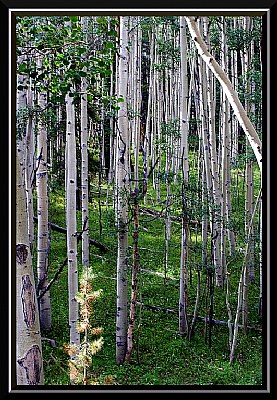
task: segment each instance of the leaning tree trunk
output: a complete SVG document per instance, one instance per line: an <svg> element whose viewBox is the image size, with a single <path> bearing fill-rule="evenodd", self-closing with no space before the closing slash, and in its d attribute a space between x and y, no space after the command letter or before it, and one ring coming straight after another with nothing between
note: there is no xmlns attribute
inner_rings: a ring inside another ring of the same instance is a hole
<svg viewBox="0 0 277 400"><path fill-rule="evenodd" d="M253 125L249 119L244 108L241 103L236 92L233 88L231 83L229 79L215 59L210 53L207 48L202 38L197 26L195 18L196 17L190 16L189 17L185 17L193 40L198 50L200 55L207 65L211 70L214 74L220 83L224 92L226 95L240 124L246 135L253 150L257 160L260 170L262 169L262 143Z"/></svg>
<svg viewBox="0 0 277 400"><path fill-rule="evenodd" d="M41 338L38 308L32 264L32 260L29 242L28 231L26 193L22 171L18 157L16 157L16 166L17 170L16 177L16 269L16 361L17 359L16 369L17 385L43 385L44 383Z"/></svg>
<svg viewBox="0 0 277 400"><path fill-rule="evenodd" d="M117 239L118 243L117 268L117 302L116 325L116 364L121 365L124 363L127 346L127 318L128 312L127 305L128 293L127 289L128 249L128 201L127 197L129 192L128 173L128 167L129 163L128 150L129 146L128 139L127 101L128 57L127 51L128 29L128 17L120 17L120 48L119 71L118 93L124 100L120 104L120 108L118 112L117 156L116 173L116 202L117 200L116 213Z"/></svg>

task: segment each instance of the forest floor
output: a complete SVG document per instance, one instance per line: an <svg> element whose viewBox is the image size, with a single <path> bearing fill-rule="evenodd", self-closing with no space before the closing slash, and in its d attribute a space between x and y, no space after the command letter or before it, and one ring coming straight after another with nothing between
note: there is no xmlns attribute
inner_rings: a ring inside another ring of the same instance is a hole
<svg viewBox="0 0 277 400"><path fill-rule="evenodd" d="M190 228L190 247L188 259L188 311L190 324L193 315L197 290L198 278L200 276L200 306L197 314L202 318L197 319L193 335L190 339L178 333L178 314L181 223L176 219L172 219L167 265L165 265L165 221L163 217L155 218L144 209L145 204L141 205L139 228L139 240L140 270L138 278L138 301L136 312L133 353L130 362L118 367L116 363L115 325L116 321L116 264L117 246L112 197L107 202L104 187L101 205L101 215L102 233L99 232L99 204L96 189L90 200L90 238L98 241L107 246L108 251L104 253L93 245L90 246L90 264L94 273L93 290L103 289L102 295L93 303L92 327L101 327L104 341L102 349L94 355L92 364L89 369L89 374L100 385L107 384L141 388L149 385L188 388L191 384L193 388L214 385L231 387L235 385L252 385L259 389L264 382L263 336L260 331L249 330L247 334L239 329L235 361L230 366L229 331L227 325L207 324L205 319L209 302L209 291L207 287L207 272L200 267L199 258L201 251L201 228ZM50 332L42 332L42 335L55 341L55 348L48 340L43 340L43 350L45 385L69 385L69 357L64 350L69 341L67 289L67 268L65 267L51 288L52 328ZM49 280L66 258L66 235L52 230L49 263ZM65 228L64 195L60 190L52 189L50 193L49 219L54 223ZM258 269L257 265L257 277L249 286L249 325L258 328L262 328L262 319L258 314L259 288ZM241 268L242 256L238 256L229 266L230 276L230 301L233 319L236 311L239 276ZM213 319L227 322L226 290L215 286L213 300ZM129 246L130 250L130 266L132 263L132 224L130 224ZM78 211L78 229L81 229L81 211ZM151 205L151 195L146 208L160 209ZM78 249L79 257L81 254L81 242ZM131 268L129 268L129 277L131 280Z"/></svg>

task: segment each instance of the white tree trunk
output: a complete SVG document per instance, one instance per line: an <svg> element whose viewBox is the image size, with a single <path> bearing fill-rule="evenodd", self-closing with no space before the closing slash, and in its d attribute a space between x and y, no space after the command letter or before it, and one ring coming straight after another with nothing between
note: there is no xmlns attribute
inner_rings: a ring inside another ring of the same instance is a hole
<svg viewBox="0 0 277 400"><path fill-rule="evenodd" d="M81 189L82 193L81 197L82 221L82 227L86 223L85 230L82 235L82 263L83 267L89 267L89 224L88 220L89 216L88 199L89 192L88 187L88 127L87 104L87 81L86 77L81 77ZM83 31L86 32L87 28L87 17L81 17L81 22ZM84 67L84 71L86 72L86 67Z"/></svg>
<svg viewBox="0 0 277 400"><path fill-rule="evenodd" d="M118 94L125 100L120 103L120 108L118 112L117 162L116 167L116 199L117 203L116 212L116 220L118 245L117 268L117 302L116 325L116 364L122 365L125 359L127 344L127 335L128 313L127 303L128 297L127 285L128 251L128 199L129 191L128 170L129 162L128 151L129 147L127 107L127 90L128 68L128 55L127 51L128 33L128 17L122 16L120 19L120 48L119 71Z"/></svg>
<svg viewBox="0 0 277 400"><path fill-rule="evenodd" d="M79 346L80 342L80 334L77 328L77 324L79 319L79 315L78 304L75 297L78 291L78 275L77 252L77 238L76 234L77 230L76 225L76 152L75 129L75 114L73 102L73 97L70 97L68 93L65 98L67 117L67 131L66 135L67 145L67 158L66 203L67 240L68 270L68 291L69 313L70 341L70 346ZM72 354L70 358L74 360L74 354Z"/></svg>
<svg viewBox="0 0 277 400"><path fill-rule="evenodd" d="M44 385L43 364L40 327L38 309L32 263L31 253L29 244L27 214L27 202L23 174L18 157L16 157L16 362L16 380L17 385Z"/></svg>
<svg viewBox="0 0 277 400"><path fill-rule="evenodd" d="M47 136L46 125L44 119L43 111L40 116L38 124L37 143L37 170L36 175L37 197L37 215L38 219L37 238L37 267L38 293L39 295L43 289L44 290L48 283L48 265L49 243L48 209L48 192L47 188L48 184L47 157ZM39 303L40 321L42 330L47 330L51 329L51 316L50 293L48 290L40 299ZM39 93L38 104L41 109L44 109L47 103L47 94L44 92Z"/></svg>
<svg viewBox="0 0 277 400"><path fill-rule="evenodd" d="M181 85L180 108L180 118L181 140L180 152L181 158L181 166L184 173L184 178L187 183L188 177L188 172L189 168L188 159L188 111L187 107L188 99L188 87L187 64L187 45L186 24L185 17L180 15L180 41L181 61L180 65L181 71Z"/></svg>
<svg viewBox="0 0 277 400"><path fill-rule="evenodd" d="M33 253L34 235L34 222L33 218L34 214L33 201L33 188L35 169L35 151L33 119L31 115L29 115L27 124L26 133L26 169L25 173L26 189L27 200L28 218L28 230L30 245L31 253ZM27 103L30 108L33 107L32 93L30 87L27 92Z"/></svg>

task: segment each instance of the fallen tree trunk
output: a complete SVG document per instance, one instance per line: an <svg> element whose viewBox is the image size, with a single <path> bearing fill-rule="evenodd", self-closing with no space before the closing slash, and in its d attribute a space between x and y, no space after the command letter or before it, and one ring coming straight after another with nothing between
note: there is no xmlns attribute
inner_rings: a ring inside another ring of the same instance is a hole
<svg viewBox="0 0 277 400"><path fill-rule="evenodd" d="M143 272L151 274L156 275L165 279L165 277L163 273L158 272L154 271L141 268L140 268L139 272ZM178 279L173 277L167 276L166 279L169 280L174 280L178 281ZM128 265L128 268L132 268L132 265Z"/></svg>
<svg viewBox="0 0 277 400"><path fill-rule="evenodd" d="M103 252L106 253L108 250L108 248L104 245L95 240L90 238L89 241L90 244L98 248ZM50 225L51 229L57 232L65 234L67 233L65 228L59 226L53 223L49 222L49 227ZM38 219L35 215L33 218L35 223L37 223Z"/></svg>
<svg viewBox="0 0 277 400"><path fill-rule="evenodd" d="M135 303L153 311L162 311L168 313L172 313L178 315L178 311L176 310L158 306L154 306L142 303L138 301ZM228 322L220 320L212 319L211 320L212 325L224 325L228 326ZM246 328L250 331L256 332L258 333L262 333L262 329L261 328L251 327L249 326ZM199 316L195 317L202 322L208 322L209 324L210 319L205 317ZM242 325L238 325L239 329L244 327ZM191 316L190 313L189 316ZM230 324L233 325L233 323Z"/></svg>
<svg viewBox="0 0 277 400"><path fill-rule="evenodd" d="M166 217L166 214L161 211L150 209L152 208L144 207L140 206L139 208L141 213L145 213L152 216L156 216L158 218ZM193 220L189 220L188 223L190 225L201 225L202 223L201 221ZM171 218L172 220L181 222L182 221L182 217L171 215Z"/></svg>

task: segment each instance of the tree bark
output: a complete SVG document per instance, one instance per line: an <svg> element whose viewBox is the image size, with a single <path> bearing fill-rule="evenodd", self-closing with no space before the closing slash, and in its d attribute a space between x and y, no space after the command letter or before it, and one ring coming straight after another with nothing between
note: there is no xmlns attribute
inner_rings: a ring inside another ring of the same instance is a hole
<svg viewBox="0 0 277 400"><path fill-rule="evenodd" d="M23 176L18 157L16 157L16 166L17 170L16 175L16 250L16 361L16 375L17 385L44 385L43 363L38 306L36 295L31 253L29 243L27 217L27 207L26 194Z"/></svg>
<svg viewBox="0 0 277 400"><path fill-rule="evenodd" d="M75 114L73 102L73 97L70 97L68 93L65 98L67 115L67 133L66 138L67 154L67 158L66 203L67 240L68 268L68 294L69 316L70 340L70 344L71 348L78 348L80 344L80 334L77 327L79 316L78 304L75 297L78 291L78 276L77 253L76 205L76 153L75 130ZM72 351L70 357L74 361L77 350L76 352ZM71 381L74 385L74 380Z"/></svg>
<svg viewBox="0 0 277 400"><path fill-rule="evenodd" d="M37 235L37 256L38 296L48 283L48 265L49 243L48 210L48 197L47 188L48 184L47 157L47 133L44 119L45 117L42 112L38 123L37 146L37 170L36 175L37 197L38 232ZM52 325L51 316L50 291L40 299L39 303L40 321L42 330L50 330ZM47 101L45 92L41 92L39 96L38 104L42 110L45 108Z"/></svg>
<svg viewBox="0 0 277 400"><path fill-rule="evenodd" d="M187 107L188 99L188 87L187 64L187 44L186 25L186 21L184 16L180 16L180 42L181 60L180 64L181 72L181 85L180 108L180 118L181 140L180 152L181 158L181 168L183 172L186 183L188 179L188 172L189 168L188 159L188 111Z"/></svg>
<svg viewBox="0 0 277 400"><path fill-rule="evenodd" d="M89 266L89 214L88 199L89 195L88 180L88 126L87 103L87 81L86 77L81 77L81 188L82 194L81 198L82 220L82 226L86 220L86 228L82 236L82 264L85 268ZM82 30L83 30L85 38L85 42L87 42L87 17L81 17ZM84 72L86 72L86 67L84 67Z"/></svg>
<svg viewBox="0 0 277 400"><path fill-rule="evenodd" d="M128 172L129 162L128 151L129 147L128 138L127 96L128 62L127 44L128 40L128 16L120 16L120 48L119 71L118 94L124 99L120 104L120 108L118 112L117 162L116 167L116 199L117 203L116 212L117 239L118 243L117 266L117 301L116 324L116 363L121 366L125 360L127 344L127 297L128 293L127 288L128 248L128 203L129 185Z"/></svg>

